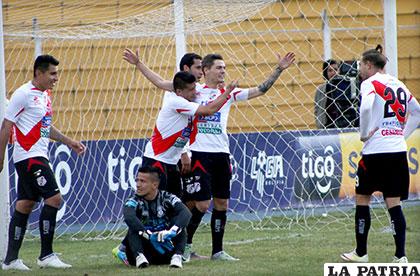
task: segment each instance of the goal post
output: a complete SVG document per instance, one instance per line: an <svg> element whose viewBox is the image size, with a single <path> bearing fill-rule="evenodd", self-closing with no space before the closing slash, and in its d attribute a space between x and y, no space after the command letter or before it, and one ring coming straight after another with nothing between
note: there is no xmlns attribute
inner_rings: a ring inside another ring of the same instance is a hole
<svg viewBox="0 0 420 276"><path fill-rule="evenodd" d="M8 227L9 222L10 218L9 205L10 207L9 198L9 163L8 152L6 148L4 158L3 169L0 173L0 263L4 259L6 252L7 247ZM3 17L2 10L0 10L0 121L2 122L4 117L6 105L6 93L5 72L4 53L3 30ZM2 8L2 0L0 0L0 5Z"/></svg>
<svg viewBox="0 0 420 276"><path fill-rule="evenodd" d="M84 156L78 157L64 145L52 143L50 153L52 166L65 202L58 213L57 236L66 235L82 239L120 237L124 224L122 218L122 204L135 188L134 174L140 165L145 144L151 135L162 100L163 94L137 72L134 67L121 59L124 48L139 49L142 61L165 79L171 80L178 67L178 61L185 52L195 52L203 56L215 52L222 54L227 66L227 81L239 78L241 87L254 87L261 83L276 65L276 52L282 55L293 50L298 58L296 64L284 72L266 95L253 100L232 105L228 124L233 172L229 213L236 227L269 228L277 229L294 226L304 229L327 227L334 224L344 228L342 221L350 221L354 192L355 170L362 146L355 128L337 129L316 129L314 114L315 89L324 82L322 75L322 63L327 56L342 61L358 59L362 51L384 43L387 35L384 29L383 6L375 0L348 1L202 0L119 1L104 5L99 1L62 1L61 5L51 3L43 4L23 0L4 9L6 83L7 97L23 83L31 79L34 51L42 40L42 52L54 55L60 60L60 78L53 92L53 124L68 135L85 142L89 148ZM10 183L10 197L16 199L16 173L11 168ZM28 227L28 233L37 235L37 207ZM416 141L420 135L419 130L409 142L409 149L420 151ZM414 85L419 81L406 69L407 86ZM418 199L419 183L411 188L411 198ZM408 50L400 70L411 67L406 60L412 49ZM379 207L375 212L376 217L387 216ZM418 179L418 171L411 174L412 179ZM34 13L37 24L33 27ZM356 99L358 93L349 95ZM378 196L375 202L382 202Z"/></svg>

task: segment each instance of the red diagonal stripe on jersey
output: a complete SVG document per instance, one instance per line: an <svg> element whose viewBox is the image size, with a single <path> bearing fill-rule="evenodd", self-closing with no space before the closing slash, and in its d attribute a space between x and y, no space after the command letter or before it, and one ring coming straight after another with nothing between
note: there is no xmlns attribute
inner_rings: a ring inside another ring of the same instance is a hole
<svg viewBox="0 0 420 276"><path fill-rule="evenodd" d="M16 140L25 151L29 151L34 144L41 138L41 130L40 132L41 126L41 121L40 121L25 135L23 134L15 124L15 128Z"/></svg>
<svg viewBox="0 0 420 276"><path fill-rule="evenodd" d="M164 169L162 165L159 161L157 161L151 166L159 169L160 169L162 173L164 173Z"/></svg>
<svg viewBox="0 0 420 276"><path fill-rule="evenodd" d="M195 142L197 134L198 134L198 125L197 127L198 120L198 116L195 116L192 123L192 129L190 135L190 142L189 142L191 146L194 142Z"/></svg>
<svg viewBox="0 0 420 276"><path fill-rule="evenodd" d="M187 112L185 111L190 111L190 109L176 109L176 112L178 113Z"/></svg>
<svg viewBox="0 0 420 276"><path fill-rule="evenodd" d="M154 127L154 132L151 139L152 147L155 155L161 154L162 153L166 151L175 143L176 139L182 135L182 130L166 138L163 138L157 127Z"/></svg>
<svg viewBox="0 0 420 276"><path fill-rule="evenodd" d="M392 97L389 93L386 97L385 94L385 92L386 86L383 84L375 80L371 82L373 84L375 88L375 92L382 98L386 101L391 99ZM394 100L396 101L393 104L389 105L391 108L395 113L397 118L400 123L404 123L405 122L405 118L404 117L400 115L398 111L400 110L404 111L404 107L398 100Z"/></svg>
<svg viewBox="0 0 420 276"><path fill-rule="evenodd" d="M192 172L196 170L195 169L199 168L200 169L205 173L207 173L207 172L204 168L199 160L196 160L195 164L194 165L191 170Z"/></svg>
<svg viewBox="0 0 420 276"><path fill-rule="evenodd" d="M408 103L410 103L413 97L411 94L410 97L408 101Z"/></svg>

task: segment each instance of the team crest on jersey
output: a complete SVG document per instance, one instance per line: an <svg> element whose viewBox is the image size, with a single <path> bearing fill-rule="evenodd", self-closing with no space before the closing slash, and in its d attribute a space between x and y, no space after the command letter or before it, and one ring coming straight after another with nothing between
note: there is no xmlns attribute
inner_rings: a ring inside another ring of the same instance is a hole
<svg viewBox="0 0 420 276"><path fill-rule="evenodd" d="M46 186L44 185L48 182L47 181L44 176L40 176L35 180L37 180L37 184L41 187Z"/></svg>
<svg viewBox="0 0 420 276"><path fill-rule="evenodd" d="M212 93L209 98L208 101L212 101L217 98L218 94L216 93Z"/></svg>
<svg viewBox="0 0 420 276"><path fill-rule="evenodd" d="M157 209L157 216L158 218L162 218L164 216L164 212L163 211L162 206L158 206Z"/></svg>

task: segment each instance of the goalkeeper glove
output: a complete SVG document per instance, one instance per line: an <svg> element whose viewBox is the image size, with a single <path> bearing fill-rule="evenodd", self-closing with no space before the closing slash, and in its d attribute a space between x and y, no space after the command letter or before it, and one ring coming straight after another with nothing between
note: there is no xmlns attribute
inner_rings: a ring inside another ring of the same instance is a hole
<svg viewBox="0 0 420 276"><path fill-rule="evenodd" d="M150 230L146 230L142 231L139 231L139 235L144 238L148 240L150 240L150 235L151 237L152 233Z"/></svg>
<svg viewBox="0 0 420 276"><path fill-rule="evenodd" d="M157 232L153 233L149 230L144 230L146 231L139 231L139 235L144 238L150 241L152 245L159 254L164 254L166 248L168 251L172 251L173 247L172 243L169 244L163 243L158 242L158 234Z"/></svg>
<svg viewBox="0 0 420 276"><path fill-rule="evenodd" d="M158 242L158 233L151 233L153 234L149 235L150 241L152 245L158 253L163 255L165 253L165 249L162 247L162 243Z"/></svg>
<svg viewBox="0 0 420 276"><path fill-rule="evenodd" d="M171 242L173 241L166 241L162 243L160 243L161 247L163 247L166 251L170 252L173 251L174 247L173 243Z"/></svg>
<svg viewBox="0 0 420 276"><path fill-rule="evenodd" d="M158 232L158 241L162 243L166 241L172 241L170 240L178 234L179 227L175 225L168 230L163 230Z"/></svg>

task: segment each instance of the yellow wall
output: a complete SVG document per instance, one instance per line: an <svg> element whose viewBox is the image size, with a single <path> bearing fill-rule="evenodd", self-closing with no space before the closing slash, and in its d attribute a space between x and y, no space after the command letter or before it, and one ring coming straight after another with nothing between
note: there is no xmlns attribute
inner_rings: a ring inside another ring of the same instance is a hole
<svg viewBox="0 0 420 276"><path fill-rule="evenodd" d="M293 50L297 55L297 64L281 75L280 79L266 96L233 106L229 123L229 132L265 131L314 128L313 103L315 88L323 82L321 73L323 46L321 32L293 32L289 30L320 29L323 24L319 15L323 8L327 8L331 27L357 27L376 26L382 24L382 6L375 0L358 1L359 6L354 8L355 1L301 1L289 0L274 3L243 22L217 28L223 35L203 35L196 34L187 36L187 50L204 55L211 52L218 52L224 56L228 69L227 80L238 79L242 87L258 86L275 66L275 52L282 54ZM172 37L160 38L145 39L137 38L109 40L44 40L43 51L57 57L60 61L60 80L54 92L54 124L68 134L83 139L109 139L146 137L150 135L161 103L162 93L156 89L121 58L124 48L140 48L142 60L166 79L171 79L175 70L175 46ZM80 1L56 1L65 4L42 4L32 1L9 1L2 2L5 31L17 24L30 27L32 15L36 13L41 26L76 26L125 18L168 5L170 1L154 1L152 5L146 5L147 1L108 1L106 6L97 1L83 1L85 12L80 12ZM418 71L420 67L420 19L417 1L398 0L398 25L411 26L398 29L398 40L399 78L405 82L416 98L420 99L420 77ZM33 41L12 40L6 36L5 43L6 78L8 95L32 77ZM367 48L383 42L381 30L361 30L350 32L335 32L332 37L333 57L341 60L356 59ZM230 36L226 31L236 32Z"/></svg>

